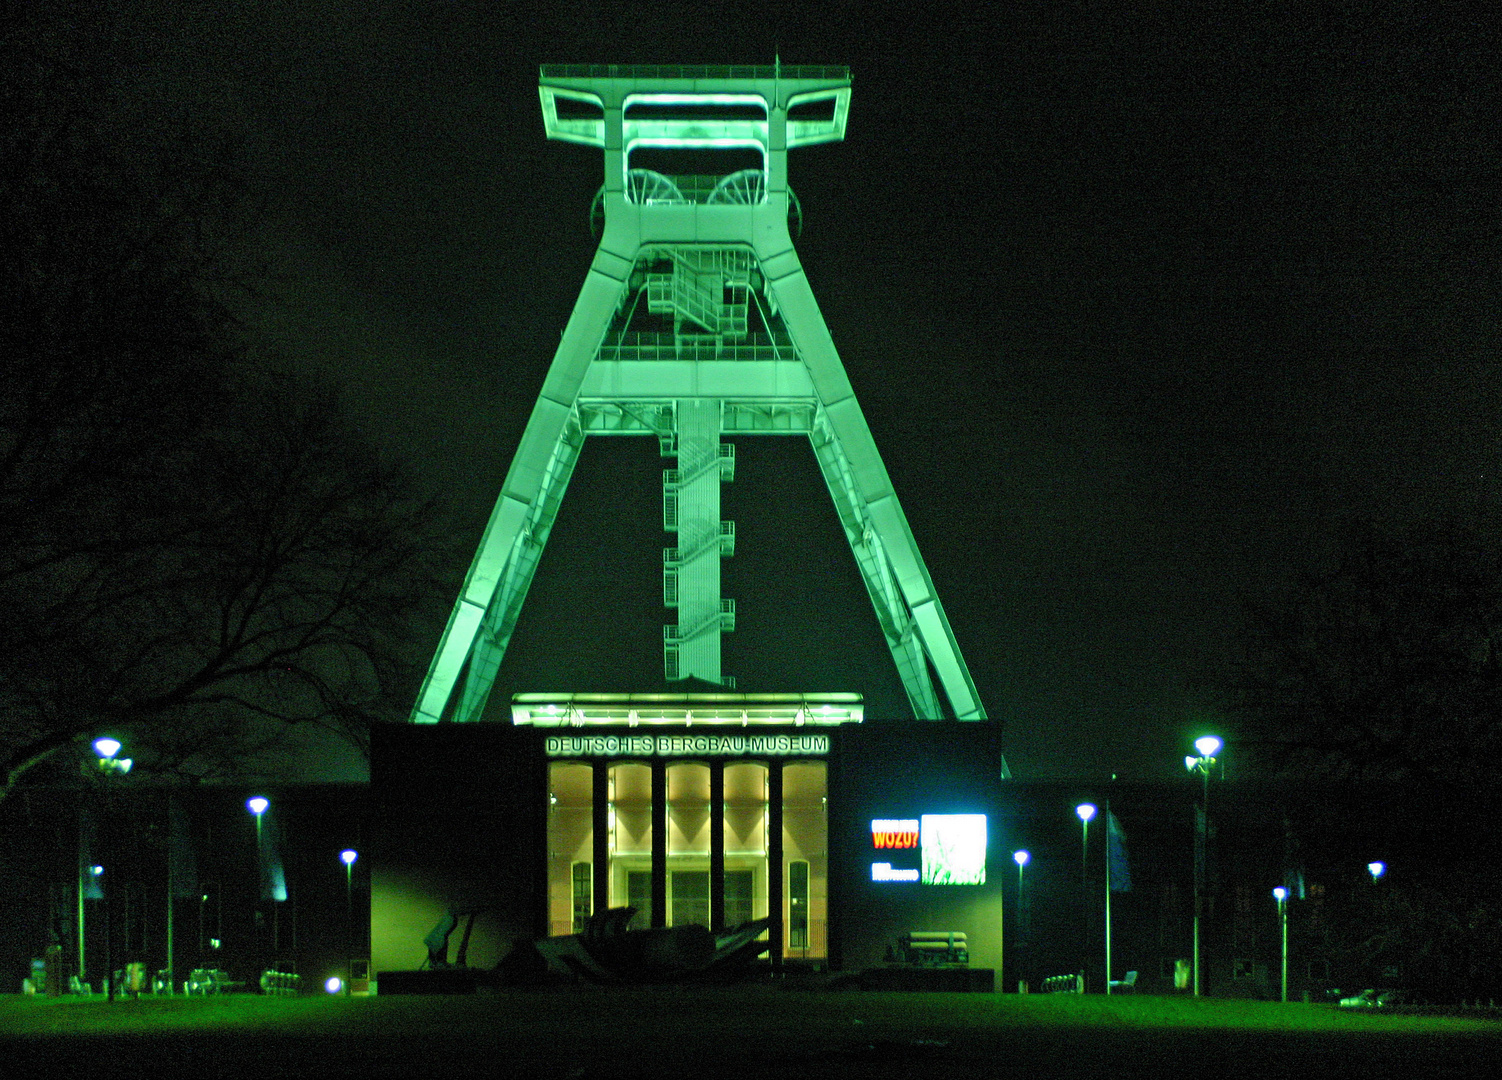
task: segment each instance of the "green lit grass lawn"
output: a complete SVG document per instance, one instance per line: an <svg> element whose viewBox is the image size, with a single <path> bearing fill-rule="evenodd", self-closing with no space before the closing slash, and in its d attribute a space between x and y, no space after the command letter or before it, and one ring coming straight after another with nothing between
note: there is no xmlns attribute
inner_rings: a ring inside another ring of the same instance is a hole
<svg viewBox="0 0 1502 1080"><path fill-rule="evenodd" d="M270 998L251 995L119 1002L0 998L0 1061L56 1062L66 1076L82 1075L107 1057L111 1075L177 1075L178 1066L216 1077L353 1076L705 1077L710 1076L1036 1076L1166 1076L1210 1055L1214 1075L1402 1076L1491 1074L1502 1055L1502 1023L1471 1019L1342 1012L1328 1007L1190 998L809 992L743 989L587 990L450 997Z"/></svg>

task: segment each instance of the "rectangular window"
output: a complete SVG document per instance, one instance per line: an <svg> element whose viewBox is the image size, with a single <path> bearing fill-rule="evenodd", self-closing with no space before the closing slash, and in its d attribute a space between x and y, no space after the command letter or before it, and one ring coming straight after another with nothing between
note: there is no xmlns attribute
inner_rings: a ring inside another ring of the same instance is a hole
<svg viewBox="0 0 1502 1080"><path fill-rule="evenodd" d="M725 875L725 922L727 927L734 927L752 919L754 907L754 871L749 870L726 870Z"/></svg>
<svg viewBox="0 0 1502 1080"><path fill-rule="evenodd" d="M610 907L631 906L636 912L629 925L631 929L646 929L653 925L651 874L653 844L653 793L652 770L646 763L623 762L610 765L608 776L608 813L607 817L609 866L600 870L608 875Z"/></svg>
<svg viewBox="0 0 1502 1080"><path fill-rule="evenodd" d="M789 863L789 910L788 945L790 949L804 950L808 949L809 909L809 865L807 861L796 860ZM727 883L727 915L728 911L728 887Z"/></svg>
<svg viewBox="0 0 1502 1080"><path fill-rule="evenodd" d="M781 896L768 898L772 904L758 908L757 915L779 912L784 920L783 956L813 960L827 957L828 900L827 873L828 862L827 771L824 762L800 761L783 765L783 809L784 891ZM918 856L917 850L900 848L896 854ZM885 861L888 853L882 850L879 857ZM917 857L907 864L916 868Z"/></svg>
<svg viewBox="0 0 1502 1080"><path fill-rule="evenodd" d="M677 926L693 924L709 926L709 871L690 871L676 871L671 874L670 925Z"/></svg>
<svg viewBox="0 0 1502 1080"><path fill-rule="evenodd" d="M548 935L560 936L579 932L581 925L580 898L578 892L580 863L588 875L592 860L593 826L592 766L579 762L554 762L549 765L547 805L547 887ZM592 910L586 886L582 916L587 917Z"/></svg>
<svg viewBox="0 0 1502 1080"><path fill-rule="evenodd" d="M573 926L573 933L583 933L586 922L592 911L592 868L590 863L576 862L572 866Z"/></svg>
<svg viewBox="0 0 1502 1080"><path fill-rule="evenodd" d="M651 871L628 871L627 876L627 905L637 910L631 921L630 929L648 929L652 924L651 895Z"/></svg>

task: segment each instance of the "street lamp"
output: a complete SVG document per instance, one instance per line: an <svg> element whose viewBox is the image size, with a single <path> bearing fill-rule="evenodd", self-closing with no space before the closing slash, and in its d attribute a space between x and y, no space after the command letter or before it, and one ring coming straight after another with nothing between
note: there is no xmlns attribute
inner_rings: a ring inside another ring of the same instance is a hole
<svg viewBox="0 0 1502 1080"><path fill-rule="evenodd" d="M97 765L102 773L117 773L122 775L128 773L134 764L131 758L122 758L118 756L123 744L111 737L102 737L94 740L92 746L98 758Z"/></svg>
<svg viewBox="0 0 1502 1080"><path fill-rule="evenodd" d="M262 796L253 796L247 800L246 807L254 815L256 824L256 837L258 900L270 894L270 882L263 842L262 819L269 806L269 800ZM272 947L273 959L279 950L279 910L276 904L274 895L271 895L273 919L273 943ZM257 933L257 941L259 945L261 934Z"/></svg>
<svg viewBox="0 0 1502 1080"><path fill-rule="evenodd" d="M343 992L347 997L350 992L350 984L353 978L353 927L352 904L352 867L359 854L353 849L346 849L339 854L346 872L346 941L347 963L346 978L343 983Z"/></svg>
<svg viewBox="0 0 1502 1080"><path fill-rule="evenodd" d="M86 956L85 896L90 894L102 900L102 914L105 921L105 976L107 1000L113 1003L112 956L110 930L111 913L108 895L103 893L101 878L103 866L91 865L83 853L86 843L82 818L80 822L78 899L77 904L78 956L78 977L81 984L86 976L85 960ZM99 773L105 776L123 776L132 769L133 759L119 757L123 745L119 740L109 736L102 736L92 741L91 747L96 755L95 765Z"/></svg>
<svg viewBox="0 0 1502 1080"><path fill-rule="evenodd" d="M1189 755L1184 758L1186 769L1192 773L1197 772L1203 777L1202 798L1199 819L1196 823L1195 842L1192 975L1194 996L1200 996L1201 988L1200 934L1208 840L1208 780L1223 744L1221 739L1211 734L1195 739L1194 745L1199 756Z"/></svg>
<svg viewBox="0 0 1502 1080"><path fill-rule="evenodd" d="M1289 894L1287 889L1281 886L1273 889L1272 894L1276 900L1281 934L1281 1002L1286 1003L1288 999L1288 934L1286 902Z"/></svg>
<svg viewBox="0 0 1502 1080"><path fill-rule="evenodd" d="M1017 944L1019 993L1024 992L1027 986L1025 967L1023 963L1024 950L1026 946L1026 911L1024 887L1024 868L1030 860L1030 853L1026 850L1018 850L1013 853L1013 858L1018 868L1017 911Z"/></svg>
<svg viewBox="0 0 1502 1080"><path fill-rule="evenodd" d="M1076 806L1075 811L1082 823L1081 902L1082 934L1081 942L1080 993L1085 992L1085 975L1087 964L1086 959L1089 935L1088 925L1089 921L1088 912L1089 903L1087 877L1088 863L1088 829L1089 823L1097 813L1097 807L1090 803L1083 803Z"/></svg>
<svg viewBox="0 0 1502 1080"><path fill-rule="evenodd" d="M246 807L255 816L257 833L258 851L261 839L262 817L269 807L269 800L260 796L255 796L247 800Z"/></svg>
<svg viewBox="0 0 1502 1080"><path fill-rule="evenodd" d="M1383 862L1377 861L1367 864L1367 870L1371 877L1373 885L1385 874L1386 866Z"/></svg>

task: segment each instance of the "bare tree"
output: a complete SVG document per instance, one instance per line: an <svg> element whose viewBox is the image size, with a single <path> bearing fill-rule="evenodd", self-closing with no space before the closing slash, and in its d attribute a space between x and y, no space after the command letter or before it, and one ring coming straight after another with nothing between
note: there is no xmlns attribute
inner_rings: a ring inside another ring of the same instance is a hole
<svg viewBox="0 0 1502 1080"><path fill-rule="evenodd" d="M150 730L157 763L201 774L234 767L246 754L298 724L325 727L360 746L369 719L400 715L416 687L407 645L423 637L447 554L441 517L412 476L375 453L349 424L332 392L300 390L293 379L265 374L224 299L238 281L226 235L244 216L237 178L222 156L182 147L121 159L93 100L100 83L63 50L12 44L0 51L0 102L17 122L0 128L0 507L0 800L31 768L103 727Z"/></svg>
<svg viewBox="0 0 1502 1080"><path fill-rule="evenodd" d="M1367 527L1353 531L1325 571L1304 575L1286 602L1250 610L1242 662L1232 682L1242 711L1248 749L1260 750L1273 765L1339 780L1399 782L1428 789L1491 789L1502 760L1502 551L1464 528L1433 524L1395 534Z"/></svg>

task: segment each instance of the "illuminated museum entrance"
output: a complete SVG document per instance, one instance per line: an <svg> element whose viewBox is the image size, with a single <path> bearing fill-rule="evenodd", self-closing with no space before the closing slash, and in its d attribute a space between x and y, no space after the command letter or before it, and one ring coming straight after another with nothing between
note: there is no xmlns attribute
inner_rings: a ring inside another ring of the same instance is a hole
<svg viewBox="0 0 1502 1080"><path fill-rule="evenodd" d="M781 897L784 957L822 959L827 955L827 766L822 760L594 761L549 761L547 846L549 931L553 936L580 932L604 892L605 907L636 907L632 928L696 924L719 930L768 915L772 896ZM604 860L596 860L596 776L604 777Z"/></svg>
<svg viewBox="0 0 1502 1080"><path fill-rule="evenodd" d="M512 718L539 727L547 764L547 851L548 933L555 936L581 932L590 914L608 908L635 907L633 929L698 924L717 931L771 915L769 935L780 958L822 960L828 958L828 758L831 726L862 719L857 695L746 695L658 695L650 706L610 708L644 695L577 695L558 706L541 703L542 695L519 695Z"/></svg>

